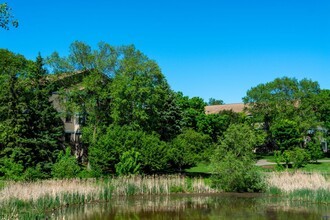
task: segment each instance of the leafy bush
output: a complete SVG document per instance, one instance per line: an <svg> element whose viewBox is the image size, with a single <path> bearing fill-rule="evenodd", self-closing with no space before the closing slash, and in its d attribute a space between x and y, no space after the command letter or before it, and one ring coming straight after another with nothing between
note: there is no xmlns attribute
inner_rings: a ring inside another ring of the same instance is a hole
<svg viewBox="0 0 330 220"><path fill-rule="evenodd" d="M211 147L211 138L207 135L197 132L191 129L186 129L172 141L171 145L171 149L169 153L171 168L175 170L181 171L187 168L194 166L199 162L206 159L204 154L208 154L206 150Z"/></svg>
<svg viewBox="0 0 330 220"><path fill-rule="evenodd" d="M282 164L283 163L285 164L286 168L289 168L290 163L292 163L292 166L297 169L305 165L309 162L310 158L310 156L307 150L297 147L296 147L292 150L286 150L282 152L278 151L275 151L274 156L275 154L275 159L277 164L277 168L280 170L283 170L284 168Z"/></svg>
<svg viewBox="0 0 330 220"><path fill-rule="evenodd" d="M296 168L296 169L305 165L310 161L310 156L306 150L298 147L297 147L293 149L291 155L291 160L293 163L293 167Z"/></svg>
<svg viewBox="0 0 330 220"><path fill-rule="evenodd" d="M52 169L52 173L53 177L61 179L66 178L72 178L77 177L81 169L75 157L71 155L71 153L70 148L67 148L64 154L62 151L60 154L59 154L57 162L53 165Z"/></svg>
<svg viewBox="0 0 330 220"><path fill-rule="evenodd" d="M324 156L324 152L322 150L321 144L319 140L314 140L316 141L312 141L308 143L307 144L307 149L310 156L310 159L315 162L317 162L317 160L322 158Z"/></svg>
<svg viewBox="0 0 330 220"><path fill-rule="evenodd" d="M168 165L168 151L167 144L159 139L159 136L155 134L148 134L142 131L135 130L131 127L127 126L110 126L104 134L99 136L98 141L91 146L89 153L89 160L93 170L97 171L102 175L106 175L115 173L119 171L118 169L123 169L124 164L129 161L121 161L122 157L125 152L130 152L134 147L134 152L139 153L139 160L140 166L139 170L144 173L151 173L160 172L166 170ZM129 158L129 154L125 154L125 160Z"/></svg>
<svg viewBox="0 0 330 220"><path fill-rule="evenodd" d="M116 173L119 175L128 175L141 173L140 172L141 163L140 165L139 160L140 153L136 152L134 148L131 149L131 150L124 152L122 156L120 158L120 162L115 166L116 168Z"/></svg>
<svg viewBox="0 0 330 220"><path fill-rule="evenodd" d="M14 162L15 161L11 158L5 157L1 159L0 164L0 175L1 179L10 180L16 180L14 181L22 180L23 178L22 174L23 174L24 167L22 164Z"/></svg>
<svg viewBox="0 0 330 220"><path fill-rule="evenodd" d="M38 164L35 168L31 167L27 168L23 175L23 179L29 181L37 180L38 179L44 179L48 177L48 176L42 169L40 164Z"/></svg>

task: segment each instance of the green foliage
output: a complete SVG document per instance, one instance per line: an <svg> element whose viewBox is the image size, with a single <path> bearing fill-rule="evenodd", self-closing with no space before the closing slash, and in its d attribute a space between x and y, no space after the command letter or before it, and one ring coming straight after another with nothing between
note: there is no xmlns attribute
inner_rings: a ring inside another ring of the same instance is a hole
<svg viewBox="0 0 330 220"><path fill-rule="evenodd" d="M254 166L254 157L253 150L258 142L256 135L253 129L246 125L236 124L231 124L224 134L224 136L211 159L211 166L213 169L213 174L212 181L214 185L225 191L250 192L263 190L264 184L260 171Z"/></svg>
<svg viewBox="0 0 330 220"><path fill-rule="evenodd" d="M288 167L289 169L289 164L292 163L292 167L296 169L297 169L306 165L310 160L310 155L307 150L297 147L296 147L291 150L286 150L282 152L280 151L275 151L275 157L277 165L277 167L279 170L283 170L282 162L283 163L284 163L287 169Z"/></svg>
<svg viewBox="0 0 330 220"><path fill-rule="evenodd" d="M13 158L9 158L5 157L0 159L0 178L6 180L16 180L14 181L22 180L23 178L22 174L23 174L24 167L22 164L15 162Z"/></svg>
<svg viewBox="0 0 330 220"><path fill-rule="evenodd" d="M3 3L1 4L0 5L0 27L6 30L9 30L9 25L11 24L12 26L17 28L18 26L18 21L15 19L14 18L11 12L12 9L6 4L8 3Z"/></svg>
<svg viewBox="0 0 330 220"><path fill-rule="evenodd" d="M203 160L207 159L205 154L207 153L206 149L211 148L211 139L206 135L195 131L191 129L186 129L172 141L171 145L171 149L169 153L170 163L171 165L171 169L181 171L188 168L195 166L199 162Z"/></svg>
<svg viewBox="0 0 330 220"><path fill-rule="evenodd" d="M316 127L319 123L312 105L310 103L311 98L320 93L320 88L318 83L310 80L304 79L300 81L294 78L282 77L284 78L277 78L273 81L265 84L261 84L248 90L247 95L243 98L244 102L248 106L247 111L253 116L252 121L257 124L262 125L267 134L266 144L269 150L274 150L276 147L271 130L273 125L283 120L289 120L296 123L298 132L301 139L310 127ZM295 134L293 139L296 139ZM296 140L292 141L296 143Z"/></svg>
<svg viewBox="0 0 330 220"><path fill-rule="evenodd" d="M90 147L89 156L89 160L93 169L97 170L104 175L116 173L116 164L120 163L120 157L126 152L132 150L133 147L135 152L139 153L141 167L140 168L143 173L152 173L166 170L168 157L167 158L168 151L166 143L160 140L158 136L153 134L148 134L142 131L136 130L128 126L119 126L113 125L108 127L105 133L99 134L97 142Z"/></svg>
<svg viewBox="0 0 330 220"><path fill-rule="evenodd" d="M317 160L322 158L324 156L324 152L322 150L321 144L319 140L313 140L315 141L311 141L307 143L307 147L308 153L310 157L311 160L315 162L317 162Z"/></svg>
<svg viewBox="0 0 330 220"><path fill-rule="evenodd" d="M176 98L178 105L180 108L182 112L182 126L186 128L191 128L197 131L197 117L201 115L205 114L205 108L206 104L202 98L198 97L189 98L188 96L184 96L182 92L177 92L176 94L177 98Z"/></svg>
<svg viewBox="0 0 330 220"><path fill-rule="evenodd" d="M299 147L302 143L302 141L301 136L299 132L297 123L293 121L287 119L283 119L278 121L274 123L270 130L273 138L274 139L276 144L281 151L290 150L296 147Z"/></svg>
<svg viewBox="0 0 330 220"><path fill-rule="evenodd" d="M37 166L35 167L28 167L25 171L23 175L23 179L27 181L32 181L40 179L44 179L49 178L49 175L45 173L41 166L41 164L37 164Z"/></svg>
<svg viewBox="0 0 330 220"><path fill-rule="evenodd" d="M214 166L213 162L212 164L216 173L212 177L212 182L216 187L221 189L227 192L259 192L264 190L265 184L261 172L257 167L253 165L249 159L245 157L238 159L233 152L228 152L223 158L221 162L219 162Z"/></svg>
<svg viewBox="0 0 330 220"><path fill-rule="evenodd" d="M115 165L117 175L130 175L139 174L141 165L139 162L139 158L140 154L137 152L136 152L134 148L133 148L128 151L124 152L120 158L120 162Z"/></svg>
<svg viewBox="0 0 330 220"><path fill-rule="evenodd" d="M198 115L196 119L197 121L197 131L201 132L208 135L209 135L212 139L215 144L218 140L218 139L222 137L223 133L226 131L230 124L235 123L243 123L244 119L241 117L239 113L236 113L232 111L223 111L218 114L208 114L210 115L202 114Z"/></svg>
<svg viewBox="0 0 330 220"><path fill-rule="evenodd" d="M62 151L58 156L57 162L53 165L52 169L52 173L53 177L61 179L66 178L72 178L77 177L81 169L78 163L76 158L73 156L71 156L71 152L70 148L67 148L64 154Z"/></svg>
<svg viewBox="0 0 330 220"><path fill-rule="evenodd" d="M181 114L176 102L176 99L165 78L156 62L150 59L132 46L123 49L123 59L119 61L120 68L117 72L111 84L111 93L112 99L111 106L112 110L111 115L115 125L129 125L147 132L156 132L160 135L162 140L168 140L180 132L181 128L180 123Z"/></svg>
<svg viewBox="0 0 330 220"><path fill-rule="evenodd" d="M223 100L219 100L212 98L210 98L208 104L209 105L223 105L224 104Z"/></svg>

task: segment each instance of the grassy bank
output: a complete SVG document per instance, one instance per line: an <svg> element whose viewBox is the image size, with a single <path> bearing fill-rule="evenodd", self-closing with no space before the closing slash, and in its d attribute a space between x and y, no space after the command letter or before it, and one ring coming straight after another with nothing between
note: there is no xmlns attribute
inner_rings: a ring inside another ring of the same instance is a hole
<svg viewBox="0 0 330 220"><path fill-rule="evenodd" d="M296 200L317 203L323 203L330 204L330 181L328 180L322 175L318 173L305 173L297 172L293 173L289 172L284 172L278 173L274 172L269 175L267 179L268 188L268 192L272 194L283 196L291 200Z"/></svg>
<svg viewBox="0 0 330 220"><path fill-rule="evenodd" d="M98 180L92 179L85 179L81 180L77 179L69 180L49 180L34 182L6 182L0 192L0 219L29 219L39 217L45 217L51 215L52 212L70 205L75 205L89 203L93 202L108 201L114 196L145 195L153 195L179 193L205 193L216 192L209 187L202 178L189 178L182 176L176 175L174 176L152 176L144 177L140 176L130 177L122 177Z"/></svg>

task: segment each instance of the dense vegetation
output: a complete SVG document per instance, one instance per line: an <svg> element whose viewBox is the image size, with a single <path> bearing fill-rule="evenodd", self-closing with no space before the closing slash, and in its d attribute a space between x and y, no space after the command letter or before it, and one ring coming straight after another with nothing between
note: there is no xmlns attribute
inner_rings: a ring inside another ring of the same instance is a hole
<svg viewBox="0 0 330 220"><path fill-rule="evenodd" d="M243 99L246 105L246 113L237 113L230 111L223 111L217 114L206 115L204 111L206 104L203 99L196 97L190 98L172 90L156 62L150 59L133 46L114 47L106 43L99 43L98 48L94 49L84 43L77 41L71 44L68 57L61 57L56 51L44 60L39 55L34 62L4 49L0 49L0 85L2 92L0 96L0 179L27 180L51 178L96 177L111 175L147 174L182 172L200 162L211 163L214 175L213 184L227 191L259 191L263 189L260 173L254 166L255 160L255 151L263 153L275 152L279 165L284 161L288 167L293 162L293 167L299 167L311 161L316 161L324 155L320 143L326 140L330 122L330 91L320 89L318 83L307 79L278 78L271 82L251 88ZM75 116L81 124L81 141L77 144L65 139L62 117ZM61 104L57 112L50 98L56 92ZM224 102L211 98L208 104L221 104Z"/></svg>

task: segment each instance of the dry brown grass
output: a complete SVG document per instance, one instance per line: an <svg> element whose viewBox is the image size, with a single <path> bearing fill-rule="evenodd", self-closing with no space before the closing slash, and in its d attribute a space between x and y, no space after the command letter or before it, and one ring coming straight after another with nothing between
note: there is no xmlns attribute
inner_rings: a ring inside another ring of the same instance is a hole
<svg viewBox="0 0 330 220"><path fill-rule="evenodd" d="M268 185L270 187L275 187L279 189L284 192L292 192L296 190L306 189L313 190L318 190L322 189L330 191L330 181L328 180L323 176L321 174L315 173L308 174L299 172L292 173L288 172L281 172L279 173L275 172L270 174L269 175L267 179Z"/></svg>
<svg viewBox="0 0 330 220"><path fill-rule="evenodd" d="M183 176L173 175L168 175L166 176L150 176L144 177L140 176L124 177L119 177L103 181L101 180L97 181L94 179L88 179L82 180L78 179L64 180L46 180L34 182L7 182L5 187L0 190L0 204L11 199L18 199L24 201L35 201L40 198L48 196L53 198L58 197L61 199L64 194L77 194L87 196L92 200L98 200L98 198L105 188L111 189L111 194L114 196L131 195L143 195L166 194L170 194L176 192L183 192L206 193L214 192L215 191L205 184L203 179L201 178L192 179L189 187L187 178ZM179 189L178 191L173 190L174 188Z"/></svg>
<svg viewBox="0 0 330 220"><path fill-rule="evenodd" d="M93 194L98 195L96 194L100 192L101 188L100 186L96 184L96 181L92 179L86 180L70 179L72 180L47 180L35 182L7 182L5 187L0 191L0 203L12 199L18 199L23 201L36 200L43 197L48 196L54 197L65 194L71 194L78 193L82 195L89 195Z"/></svg>

